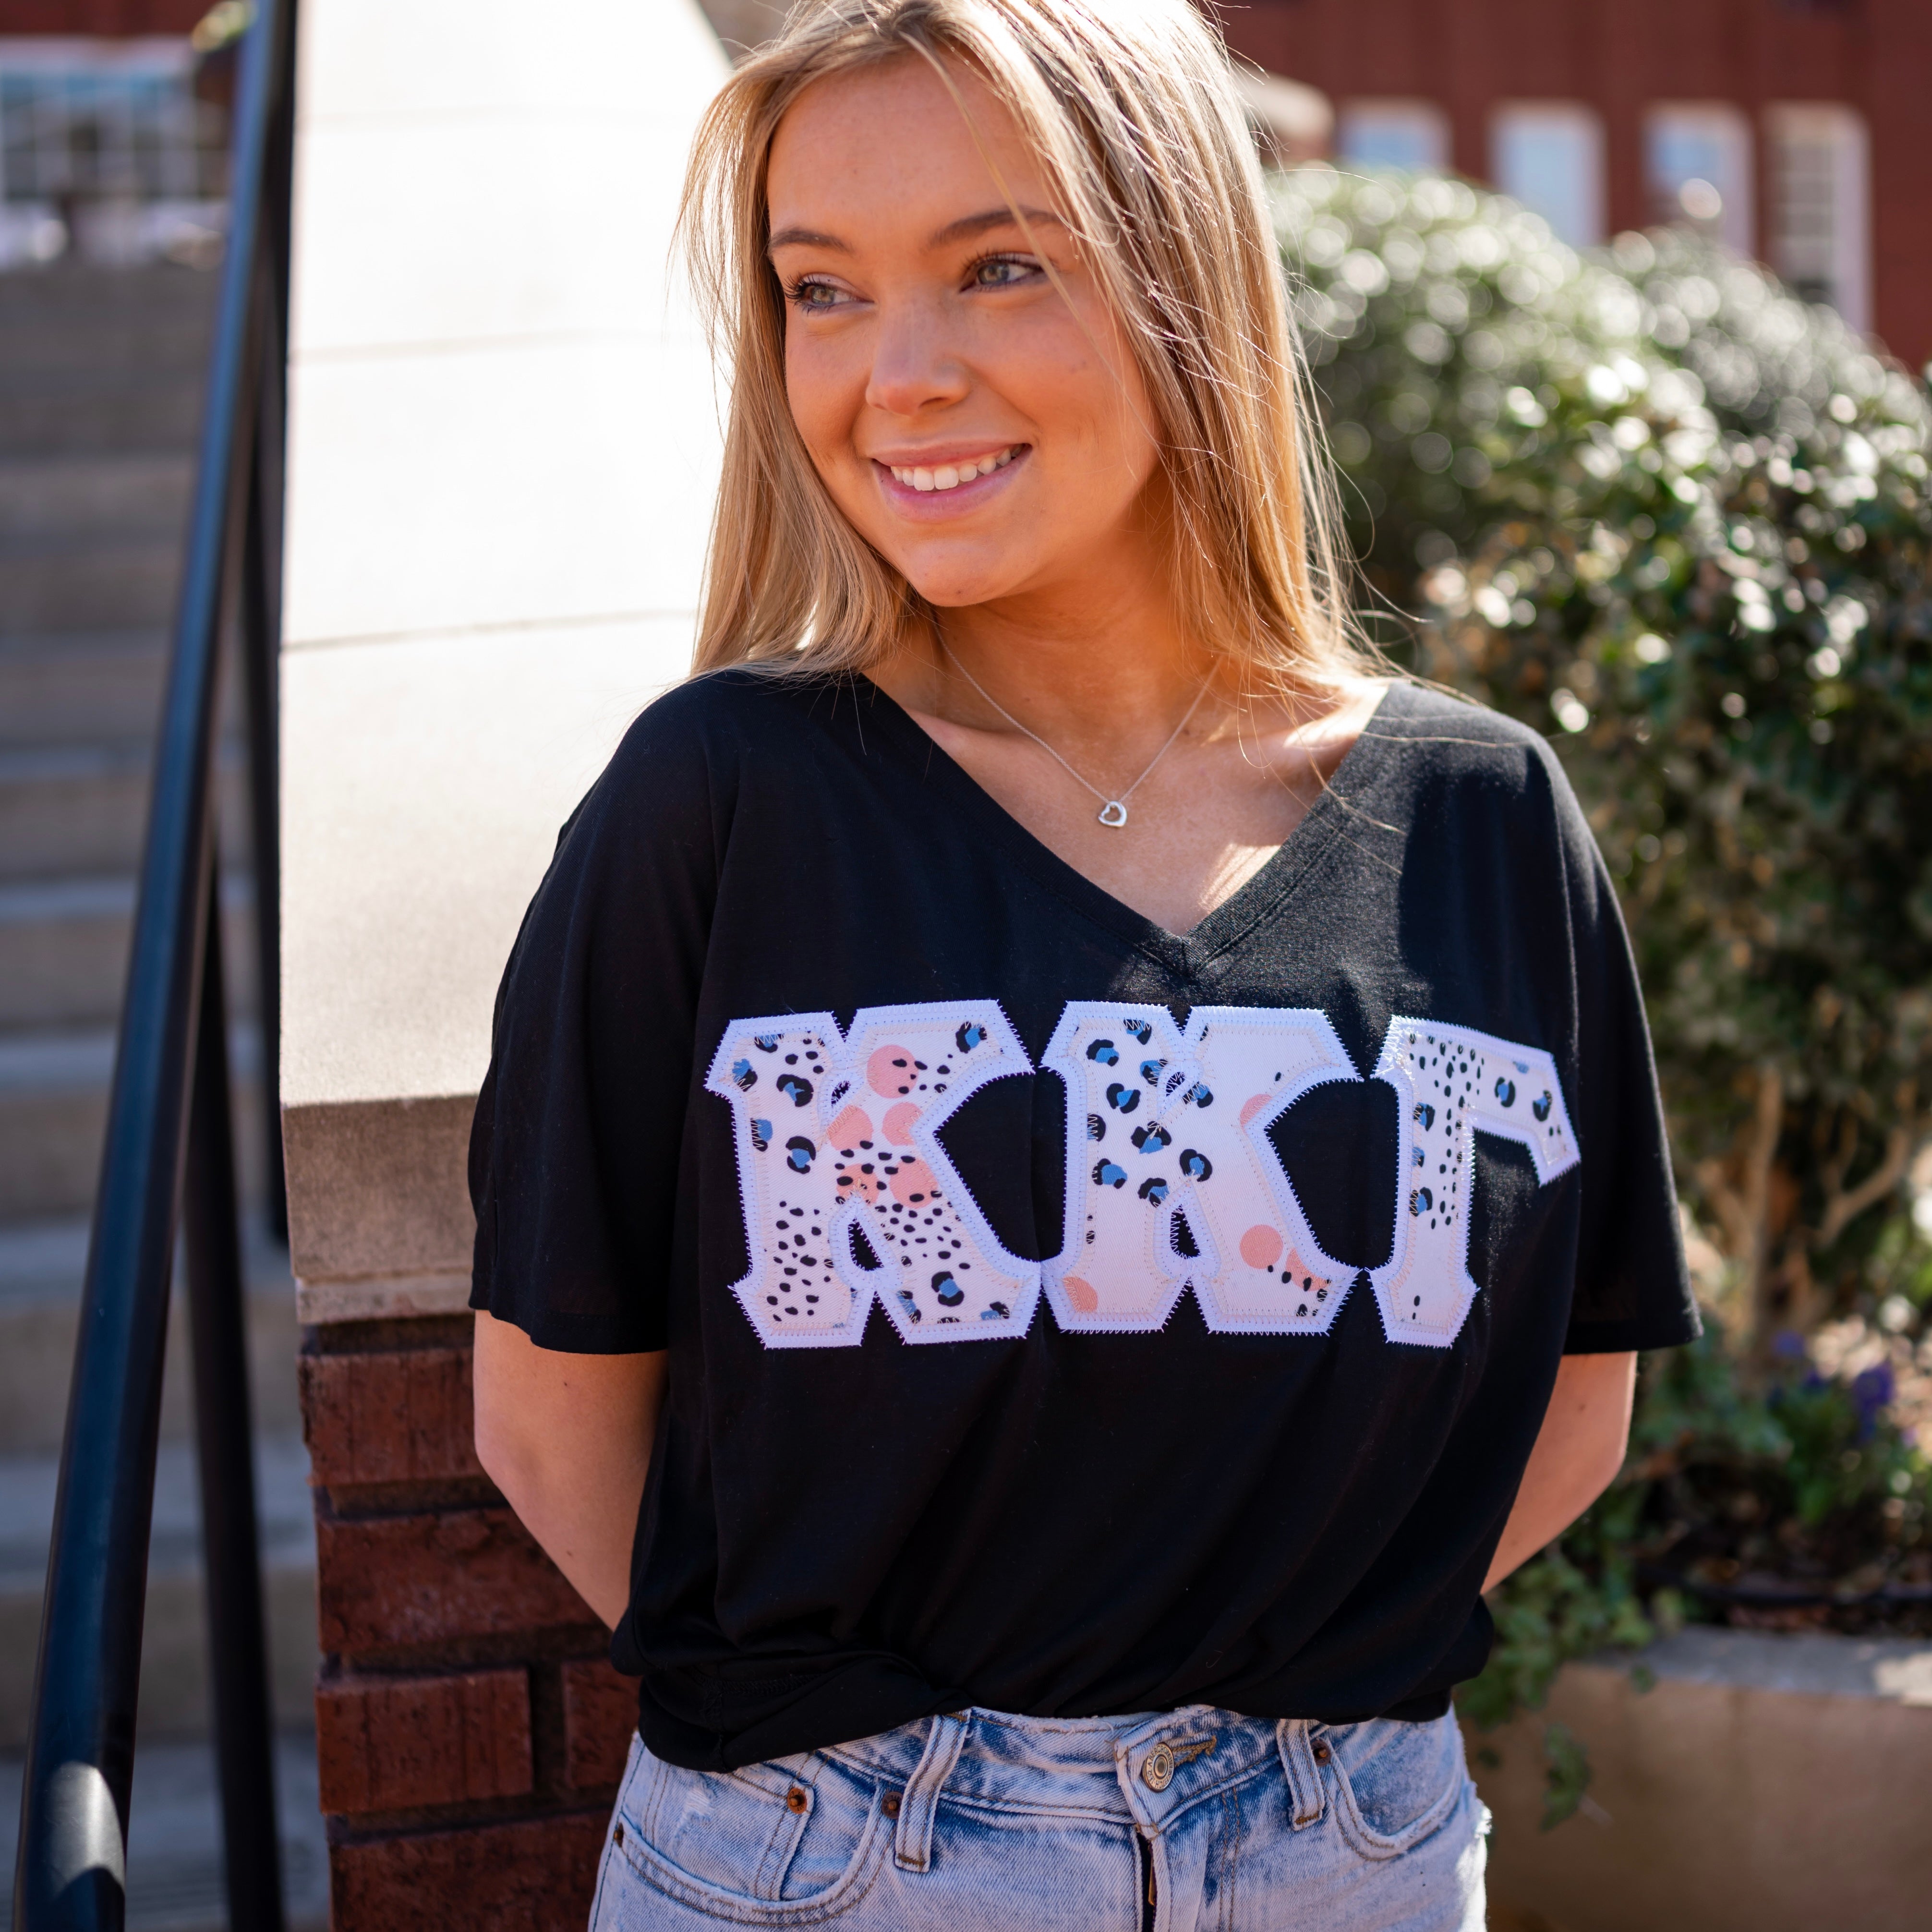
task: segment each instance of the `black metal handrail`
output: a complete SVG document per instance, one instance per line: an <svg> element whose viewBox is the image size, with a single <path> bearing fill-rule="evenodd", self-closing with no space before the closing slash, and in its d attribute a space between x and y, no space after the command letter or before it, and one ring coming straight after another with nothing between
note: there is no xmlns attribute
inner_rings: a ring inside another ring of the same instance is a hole
<svg viewBox="0 0 1932 1932"><path fill-rule="evenodd" d="M214 790L224 615L232 615L242 653L274 1208L281 1199L275 1100L278 882L275 734L284 394L286 353L295 0L259 0L241 46L232 132L230 216L183 576L158 736L140 882L64 1442L44 1604L14 1895L16 1932L105 1932L125 1923L125 1852L167 1314L178 1217L187 1256L213 1693L230 1926L235 1932L280 1932L283 1924L269 1700L246 1370L243 1279L231 1121Z"/></svg>

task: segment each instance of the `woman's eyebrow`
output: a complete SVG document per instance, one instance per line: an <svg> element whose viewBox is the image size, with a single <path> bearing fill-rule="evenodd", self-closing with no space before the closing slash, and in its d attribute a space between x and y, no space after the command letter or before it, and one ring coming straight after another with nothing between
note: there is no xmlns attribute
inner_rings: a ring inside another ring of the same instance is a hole
<svg viewBox="0 0 1932 1932"><path fill-rule="evenodd" d="M1020 226L1023 224L1049 224L1064 226L1061 218L1048 211L1029 208L1017 210L1003 206L950 223L933 233L928 240L928 248L938 248L1003 226Z"/></svg>
<svg viewBox="0 0 1932 1932"><path fill-rule="evenodd" d="M1061 218L1049 211L1029 208L1017 212L1003 206L958 219L941 227L928 238L928 248L938 248L1004 226L1019 226L1022 222L1065 226ZM767 254L788 247L809 247L850 254L852 245L836 236L794 224L772 232L767 243Z"/></svg>
<svg viewBox="0 0 1932 1932"><path fill-rule="evenodd" d="M772 233L767 243L767 253L788 246L808 246L848 254L852 253L850 244L836 236L798 226L791 226Z"/></svg>

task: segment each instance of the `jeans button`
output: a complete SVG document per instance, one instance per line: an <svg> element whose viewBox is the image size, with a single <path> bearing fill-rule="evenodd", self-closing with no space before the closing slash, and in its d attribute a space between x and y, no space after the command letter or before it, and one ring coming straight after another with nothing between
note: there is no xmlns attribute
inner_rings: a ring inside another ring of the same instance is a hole
<svg viewBox="0 0 1932 1932"><path fill-rule="evenodd" d="M1169 1745L1162 1743L1156 1746L1144 1759L1141 1774L1143 1782L1154 1792L1164 1791L1172 1782L1174 1768L1174 1756Z"/></svg>

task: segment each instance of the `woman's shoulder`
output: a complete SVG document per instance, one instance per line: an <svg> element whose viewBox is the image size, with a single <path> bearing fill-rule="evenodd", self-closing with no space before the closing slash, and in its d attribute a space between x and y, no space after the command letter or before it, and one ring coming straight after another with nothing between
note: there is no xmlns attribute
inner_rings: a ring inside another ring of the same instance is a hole
<svg viewBox="0 0 1932 1932"><path fill-rule="evenodd" d="M1385 815L1405 826L1410 836L1484 836L1484 826L1506 836L1508 843L1555 842L1580 851L1594 843L1557 749L1535 728L1470 698L1409 679L1393 681L1363 737L1377 741L1372 768Z"/></svg>
<svg viewBox="0 0 1932 1932"><path fill-rule="evenodd" d="M746 664L698 673L668 688L643 709L626 735L626 743L655 747L679 743L718 744L794 730L802 704L808 709L811 699L836 681L824 677L806 677L787 667Z"/></svg>
<svg viewBox="0 0 1932 1932"><path fill-rule="evenodd" d="M1550 741L1533 728L1460 694L1408 679L1394 680L1364 734L1402 748L1403 764L1417 776L1441 780L1468 778L1483 784L1568 794L1568 782Z"/></svg>
<svg viewBox="0 0 1932 1932"><path fill-rule="evenodd" d="M684 795L734 783L748 760L760 761L796 747L834 683L846 681L806 677L788 668L735 666L698 674L668 689L646 706L627 729L600 783L605 790L628 796L641 790L655 796L674 788Z"/></svg>

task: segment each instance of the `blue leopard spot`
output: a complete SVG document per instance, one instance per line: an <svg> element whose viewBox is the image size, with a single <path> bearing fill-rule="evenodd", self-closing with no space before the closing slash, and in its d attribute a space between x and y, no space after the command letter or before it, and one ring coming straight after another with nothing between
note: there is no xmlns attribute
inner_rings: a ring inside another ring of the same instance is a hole
<svg viewBox="0 0 1932 1932"><path fill-rule="evenodd" d="M813 1096L814 1089L812 1083L803 1077L794 1073L787 1073L779 1076L776 1084L778 1090L789 1097L796 1106L802 1107L808 1104Z"/></svg>
<svg viewBox="0 0 1932 1932"><path fill-rule="evenodd" d="M981 1312L980 1318L982 1321L1010 1319L1010 1311L1007 1305L1002 1302L994 1301L988 1304Z"/></svg>
<svg viewBox="0 0 1932 1932"><path fill-rule="evenodd" d="M1495 1084L1495 1093L1496 1099L1503 1107L1507 1108L1513 1105L1516 1096L1516 1090L1514 1083L1505 1078L1498 1079Z"/></svg>
<svg viewBox="0 0 1932 1932"><path fill-rule="evenodd" d="M1168 1064L1164 1058L1147 1060L1140 1064L1139 1072L1143 1079L1150 1086L1158 1084L1160 1075Z"/></svg>
<svg viewBox="0 0 1932 1932"><path fill-rule="evenodd" d="M1170 1144L1172 1137L1165 1128L1156 1123L1149 1123L1135 1130L1132 1136L1133 1145L1142 1152L1156 1152Z"/></svg>
<svg viewBox="0 0 1932 1932"><path fill-rule="evenodd" d="M787 1142L786 1156L788 1166L794 1171L802 1173L808 1171L817 1152L814 1143L804 1136L795 1136Z"/></svg>
<svg viewBox="0 0 1932 1932"><path fill-rule="evenodd" d="M1087 1117L1087 1133L1089 1139L1096 1142L1104 1139L1106 1133L1106 1124L1102 1117L1096 1113L1090 1112Z"/></svg>
<svg viewBox="0 0 1932 1932"><path fill-rule="evenodd" d="M770 1120L761 1118L754 1118L750 1123L751 1137L755 1150L762 1153L769 1148L772 1130Z"/></svg>
<svg viewBox="0 0 1932 1932"><path fill-rule="evenodd" d="M1116 1082L1108 1087L1105 1096L1109 1106L1122 1114L1130 1113L1137 1108L1140 1098L1139 1092Z"/></svg>
<svg viewBox="0 0 1932 1932"><path fill-rule="evenodd" d="M1532 1113L1539 1123L1547 1121L1552 1112L1553 1102L1552 1094L1546 1090L1532 1102Z"/></svg>
<svg viewBox="0 0 1932 1932"><path fill-rule="evenodd" d="M1159 1177L1150 1177L1142 1184L1138 1191L1138 1197L1156 1206L1164 1203L1169 1192L1169 1184L1165 1178Z"/></svg>
<svg viewBox="0 0 1932 1932"><path fill-rule="evenodd" d="M1087 1050L1087 1056L1090 1060L1108 1066L1118 1064L1120 1054L1112 1041L1102 1040L1093 1042Z"/></svg>
<svg viewBox="0 0 1932 1932"><path fill-rule="evenodd" d="M1093 1178L1096 1184L1118 1189L1123 1186L1128 1178L1126 1170L1112 1162L1103 1160L1096 1164L1093 1172Z"/></svg>
<svg viewBox="0 0 1932 1932"><path fill-rule="evenodd" d="M730 1076L733 1083L742 1090L748 1090L756 1084L758 1077L757 1071L748 1060L740 1058L733 1064Z"/></svg>
<svg viewBox="0 0 1932 1932"><path fill-rule="evenodd" d="M1426 1186L1416 1190L1412 1195L1409 1203L1412 1215L1418 1216L1429 1211L1433 1204L1431 1191Z"/></svg>
<svg viewBox="0 0 1932 1932"><path fill-rule="evenodd" d="M1186 1096L1185 1103L1204 1108L1213 1104L1214 1096L1205 1084L1197 1082Z"/></svg>
<svg viewBox="0 0 1932 1932"><path fill-rule="evenodd" d="M776 1051L779 1041L779 1036L766 1034L754 1036L754 1044L760 1051L768 1053Z"/></svg>
<svg viewBox="0 0 1932 1932"><path fill-rule="evenodd" d="M1148 1042L1151 1036L1151 1027L1147 1022L1137 1018L1130 1018L1123 1022L1124 1029L1144 1046Z"/></svg>
<svg viewBox="0 0 1932 1932"><path fill-rule="evenodd" d="M1204 1182L1210 1177L1213 1171L1212 1165L1208 1156L1197 1150L1190 1148L1184 1150L1178 1159L1182 1173L1197 1182Z"/></svg>
<svg viewBox="0 0 1932 1932"><path fill-rule="evenodd" d="M957 1307L964 1299L964 1291L958 1286L950 1271L940 1270L932 1276L930 1285L941 1306L948 1308Z"/></svg>
<svg viewBox="0 0 1932 1932"><path fill-rule="evenodd" d="M1426 1132L1432 1125L1435 1117L1435 1110L1432 1106L1427 1103L1418 1103L1414 1110L1414 1119Z"/></svg>
<svg viewBox="0 0 1932 1932"><path fill-rule="evenodd" d="M962 1054L969 1053L985 1041L987 1036L985 1029L975 1023L968 1022L962 1025L956 1033L956 1046Z"/></svg>
<svg viewBox="0 0 1932 1932"><path fill-rule="evenodd" d="M912 1293L905 1288L898 1291L898 1298L904 1306L908 1317L916 1324L922 1319L922 1315Z"/></svg>

